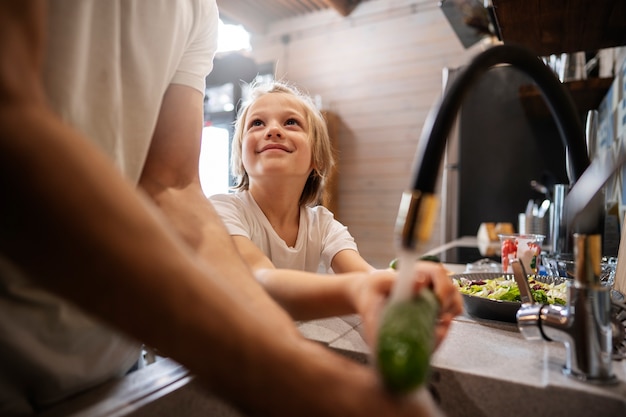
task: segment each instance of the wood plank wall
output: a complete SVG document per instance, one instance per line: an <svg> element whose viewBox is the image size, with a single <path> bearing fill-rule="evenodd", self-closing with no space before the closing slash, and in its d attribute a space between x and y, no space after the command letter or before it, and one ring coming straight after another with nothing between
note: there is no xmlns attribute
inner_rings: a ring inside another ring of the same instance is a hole
<svg viewBox="0 0 626 417"><path fill-rule="evenodd" d="M410 172L422 126L429 110L442 91L442 71L444 67L458 67L487 46L478 44L468 50L464 49L439 8L436 0L371 0L361 4L346 18L331 10L277 22L264 37L252 36L253 56L257 63L275 62L276 77L292 81L313 95L319 95L323 108L337 115L340 121L338 132L339 163L338 206L336 217L347 226L355 238L363 256L376 267L385 267L394 256L394 227L401 194L410 181ZM442 243L438 224L430 241L420 252Z"/></svg>

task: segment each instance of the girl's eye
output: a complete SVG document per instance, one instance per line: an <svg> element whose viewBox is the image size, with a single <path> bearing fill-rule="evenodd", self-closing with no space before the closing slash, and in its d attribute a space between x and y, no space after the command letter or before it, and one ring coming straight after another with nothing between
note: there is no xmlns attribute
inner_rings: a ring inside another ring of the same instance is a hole
<svg viewBox="0 0 626 417"><path fill-rule="evenodd" d="M255 120L253 120L250 124L251 127L262 126L263 124L263 122L261 120L257 119Z"/></svg>
<svg viewBox="0 0 626 417"><path fill-rule="evenodd" d="M299 124L297 120L292 118L290 119L288 119L285 124L288 125L297 125Z"/></svg>

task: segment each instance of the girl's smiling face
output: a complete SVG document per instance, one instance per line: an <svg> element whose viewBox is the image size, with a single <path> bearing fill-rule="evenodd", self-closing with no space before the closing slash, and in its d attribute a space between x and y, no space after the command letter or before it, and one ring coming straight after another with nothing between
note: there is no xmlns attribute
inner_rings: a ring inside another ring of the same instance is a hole
<svg viewBox="0 0 626 417"><path fill-rule="evenodd" d="M308 119L304 107L297 98L283 93L270 93L260 97L249 107L244 124L242 148L242 161L246 171L251 180L264 176L280 174L283 178L287 176L294 177L301 177L304 184L312 169L312 151L309 135Z"/></svg>

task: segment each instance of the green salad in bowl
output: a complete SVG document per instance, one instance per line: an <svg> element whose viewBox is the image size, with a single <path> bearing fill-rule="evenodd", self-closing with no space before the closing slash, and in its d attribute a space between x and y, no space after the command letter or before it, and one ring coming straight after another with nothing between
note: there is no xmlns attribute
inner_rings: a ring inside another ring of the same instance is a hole
<svg viewBox="0 0 626 417"><path fill-rule="evenodd" d="M521 302L520 291L512 275L503 275L497 278L489 279L470 280L462 276L453 280L458 287L461 293L495 300ZM547 283L536 279L532 276L529 276L529 285L535 302L547 304L555 304L566 305L566 284L564 280L559 283Z"/></svg>
<svg viewBox="0 0 626 417"><path fill-rule="evenodd" d="M501 321L515 322L517 311L521 305L520 291L512 274L492 273L467 273L452 275L453 282L462 294L464 298L466 309L471 316ZM551 277L528 275L528 282L534 299L537 303L567 305L567 279L556 277Z"/></svg>

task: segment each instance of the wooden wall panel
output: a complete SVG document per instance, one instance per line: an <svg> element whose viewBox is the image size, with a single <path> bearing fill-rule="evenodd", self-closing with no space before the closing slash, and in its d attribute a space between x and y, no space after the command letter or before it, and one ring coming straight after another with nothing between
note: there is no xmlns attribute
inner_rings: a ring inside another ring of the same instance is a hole
<svg viewBox="0 0 626 417"><path fill-rule="evenodd" d="M313 95L319 95L325 109L338 116L337 141L339 155L338 178L338 219L347 225L356 239L362 255L376 267L385 267L395 255L394 242L394 226L401 194L410 181L410 173L422 126L431 107L442 91L442 71L444 67L458 67L484 46L479 45L467 51L463 48L434 0L371 0L360 5L346 18L324 11L309 16L282 21L273 26L264 38L251 38L254 58L258 63L275 62L276 77L292 81ZM442 243L437 227L430 242L422 250Z"/></svg>

